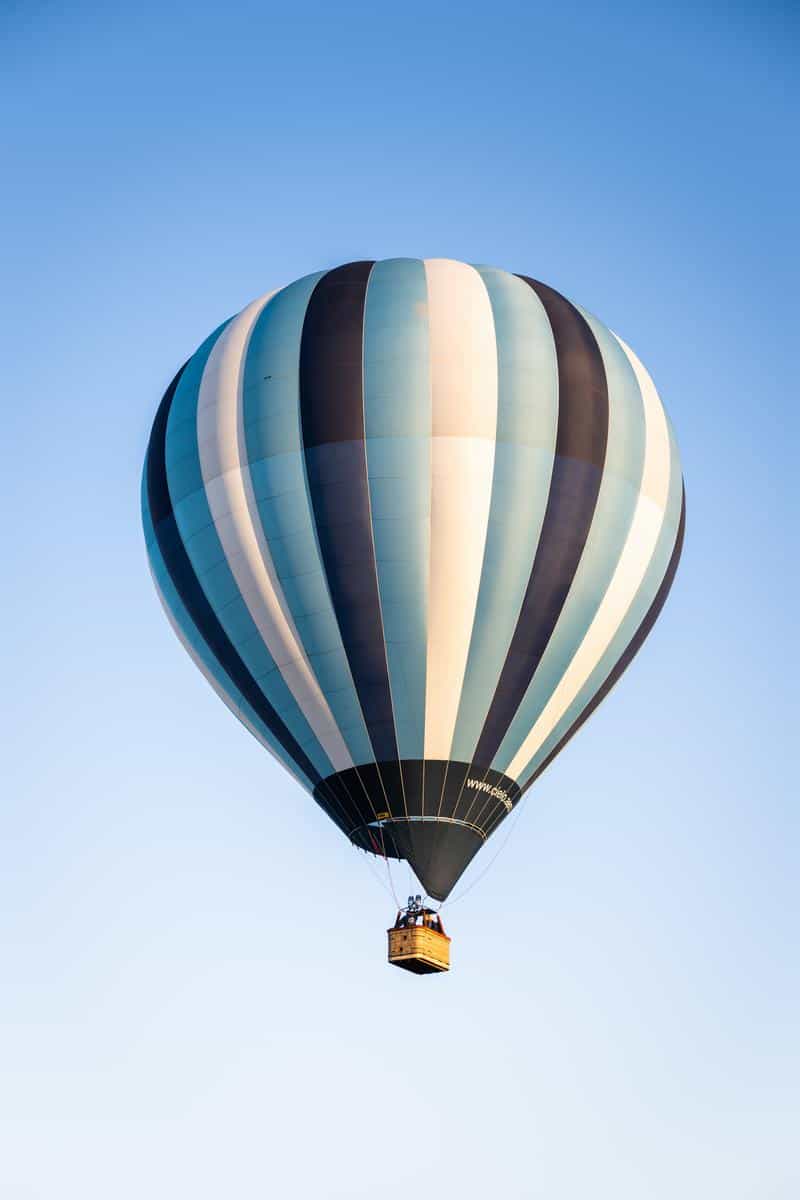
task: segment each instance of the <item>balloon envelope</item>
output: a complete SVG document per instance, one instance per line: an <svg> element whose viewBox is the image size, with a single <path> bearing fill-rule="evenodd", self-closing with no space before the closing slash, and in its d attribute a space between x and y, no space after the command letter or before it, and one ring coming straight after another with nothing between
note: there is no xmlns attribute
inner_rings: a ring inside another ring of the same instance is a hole
<svg viewBox="0 0 800 1200"><path fill-rule="evenodd" d="M143 474L143 519L152 573L166 612L189 653L226 704L312 795L350 840L367 851L407 859L430 896L444 899L477 851L622 674L646 636L666 598L680 556L684 523L683 483L675 439L652 381L632 350L588 313L536 280L448 259L356 262L306 277L254 302L214 332L178 372L157 410Z"/></svg>

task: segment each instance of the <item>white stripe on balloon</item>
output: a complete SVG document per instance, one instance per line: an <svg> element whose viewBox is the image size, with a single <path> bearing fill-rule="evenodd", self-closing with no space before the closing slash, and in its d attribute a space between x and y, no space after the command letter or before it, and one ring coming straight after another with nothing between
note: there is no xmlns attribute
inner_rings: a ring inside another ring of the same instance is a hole
<svg viewBox="0 0 800 1200"><path fill-rule="evenodd" d="M431 510L425 731L424 753L427 759L449 759L476 611L491 502L497 421L498 385L497 356L493 313L486 288L477 270L463 263L444 259L424 260L427 284L432 405Z"/></svg>
<svg viewBox="0 0 800 1200"><path fill-rule="evenodd" d="M306 654L285 599L261 525L245 450L242 395L245 357L255 323L275 292L250 303L226 328L214 346L203 373L198 396L197 435L202 475L211 514L228 564L252 618L283 679L336 772L354 765Z"/></svg>

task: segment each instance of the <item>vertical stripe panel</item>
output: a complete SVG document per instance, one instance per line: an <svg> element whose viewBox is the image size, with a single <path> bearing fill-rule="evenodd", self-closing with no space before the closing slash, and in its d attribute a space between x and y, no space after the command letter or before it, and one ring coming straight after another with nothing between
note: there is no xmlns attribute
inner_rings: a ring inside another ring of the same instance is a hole
<svg viewBox="0 0 800 1200"><path fill-rule="evenodd" d="M661 537L648 574L622 628L574 704L519 777L523 790L532 784L573 737L614 687L633 660L649 634L663 607L671 588L682 552L685 528L685 499L679 468L673 479L677 481L677 506L671 494L666 520L663 525Z"/></svg>
<svg viewBox="0 0 800 1200"><path fill-rule="evenodd" d="M365 298L372 262L358 262L341 267L326 274L315 287L308 306L302 332L300 358L300 410L308 484L315 518L316 532L335 613L375 757L378 762L398 759L372 533L364 431L363 364L363 329Z"/></svg>
<svg viewBox="0 0 800 1200"><path fill-rule="evenodd" d="M362 822L359 812L344 789L332 789L323 782L314 793L314 783L304 773L245 699L210 651L184 606L163 563L157 542L153 539L147 547L155 589L171 627L191 659L219 697L241 723L299 784L315 796L323 809L344 833L348 834Z"/></svg>
<svg viewBox="0 0 800 1200"><path fill-rule="evenodd" d="M302 646L284 597L258 515L246 454L243 406L244 364L253 327L272 297L265 297L251 304L227 326L212 350L201 381L197 414L197 434L202 474L211 515L228 564L253 621L287 687L336 771L352 766L352 760L343 741Z"/></svg>
<svg viewBox="0 0 800 1200"><path fill-rule="evenodd" d="M559 375L559 412L555 459L542 531L514 633L475 754L475 762L485 767L492 765L508 729L523 700L556 625L586 543L600 489L608 432L608 391L601 353L588 325L576 308L550 287L526 278L525 282L536 292L546 311L554 335Z"/></svg>
<svg viewBox="0 0 800 1200"><path fill-rule="evenodd" d="M203 372L214 345L230 322L226 321L205 340L187 362L178 377L174 392L163 413L164 471L156 473L165 493L160 499L160 510L171 515L178 506L184 506L188 516L188 531L190 535L204 528L210 522L197 449L196 415L198 394ZM153 513L154 525L160 520ZM156 486L152 476L151 485Z"/></svg>
<svg viewBox="0 0 800 1200"><path fill-rule="evenodd" d="M425 758L449 760L473 628L485 548L491 498L497 423L497 354L492 310L484 283L475 268L449 260L425 260L428 300L432 413L431 508L425 731Z"/></svg>
<svg viewBox="0 0 800 1200"><path fill-rule="evenodd" d="M177 388L166 425L165 464L182 551L215 619L248 676L255 684L275 714L323 778L332 772L331 762L288 687L250 613L219 537L205 488L198 435L201 431L205 441L217 439L217 432L198 429L198 405L208 362L214 363L214 350L221 344L232 323L228 323L211 345L208 341L190 360Z"/></svg>
<svg viewBox="0 0 800 1200"><path fill-rule="evenodd" d="M635 505L625 540L606 590L567 668L550 694L538 719L509 764L508 773L514 779L523 770L556 727L591 675L623 621L644 579L656 548L663 523L668 499L670 466L670 440L665 414L651 381L629 350L623 346L623 350L633 369L643 403L645 434L643 470ZM606 470L609 478L616 467L611 454L616 440L613 435L617 390L612 387L612 417ZM611 558L616 546L602 525L598 531ZM598 523L601 513L601 504L598 500Z"/></svg>
<svg viewBox="0 0 800 1200"><path fill-rule="evenodd" d="M374 545L387 658L399 756L420 761L424 752L428 566L430 537L431 410L426 278L423 264L419 260L399 259L376 263L369 278L364 321L364 401L366 448Z"/></svg>
<svg viewBox="0 0 800 1200"><path fill-rule="evenodd" d="M495 762L508 765L520 751L566 673L607 592L628 535L636 506L645 462L645 413L642 396L635 375L619 345L608 331L587 314L582 314L600 351L608 392L608 424L606 452L601 483L591 524L579 562L549 641L541 657L530 685L496 755Z"/></svg>
<svg viewBox="0 0 800 1200"><path fill-rule="evenodd" d="M473 757L484 720L511 641L528 582L546 508L553 465L558 419L558 371L554 340L544 307L534 291L518 277L494 268L478 267L491 303L496 334L498 365L498 403L497 438L488 531L473 631L452 750L453 759L469 762Z"/></svg>
<svg viewBox="0 0 800 1200"><path fill-rule="evenodd" d="M192 360L169 388L158 410L149 444L145 468L147 501L155 539L165 568L188 616L211 654L230 678L234 686L272 735L284 754L307 779L312 787L320 782L319 772L262 692L225 632L197 577L179 531L172 506L173 502L168 477L166 448L170 410L188 376L189 384L197 380L198 363L192 369ZM213 338L204 344L202 359L210 350Z"/></svg>
<svg viewBox="0 0 800 1200"><path fill-rule="evenodd" d="M272 299L255 324L245 361L242 410L248 474L255 506L254 523L267 544L277 580L291 621L353 763L372 761L372 750L329 593L314 526L313 513L308 490L300 421L300 345L303 322L310 297L323 272L289 284Z"/></svg>
<svg viewBox="0 0 800 1200"><path fill-rule="evenodd" d="M256 739L309 791L313 790L313 783L286 754L283 748L246 702L220 664L209 651L196 626L189 616L167 570L154 534L148 532L149 516L144 517L151 575L157 594L171 627L194 663L220 698Z"/></svg>

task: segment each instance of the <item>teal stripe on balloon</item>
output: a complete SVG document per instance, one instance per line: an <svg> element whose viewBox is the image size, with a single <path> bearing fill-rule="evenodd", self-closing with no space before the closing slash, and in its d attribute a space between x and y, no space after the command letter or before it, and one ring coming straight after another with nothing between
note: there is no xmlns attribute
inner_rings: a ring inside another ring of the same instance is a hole
<svg viewBox="0 0 800 1200"><path fill-rule="evenodd" d="M578 648L602 601L615 570L630 527L638 496L644 465L645 425L643 401L632 367L613 335L583 309L579 310L588 323L600 350L607 379L609 402L609 427L605 464L591 528L568 595L547 647L519 708L491 765L496 769L505 770L530 732Z"/></svg>
<svg viewBox="0 0 800 1200"><path fill-rule="evenodd" d="M204 500L203 481L197 449L197 398L203 372L215 344L231 319L221 324L200 346L185 365L170 407L166 450L168 486L173 507L190 496L203 495L189 508L194 513L189 532L194 532L210 522L207 505Z"/></svg>
<svg viewBox="0 0 800 1200"><path fill-rule="evenodd" d="M307 486L299 412L299 358L302 327L310 295L324 272L294 282L274 296L256 321L246 354L243 391L245 447L258 514L282 590L303 647L338 728L355 764L375 761L331 601L315 531Z"/></svg>
<svg viewBox="0 0 800 1200"><path fill-rule="evenodd" d="M498 365L498 421L491 503L483 565L472 636L451 753L454 760L471 761L513 636L532 566L548 498L558 420L558 370L552 330L540 299L524 281L502 270L478 266L491 303L495 328Z"/></svg>
<svg viewBox="0 0 800 1200"><path fill-rule="evenodd" d="M682 477L677 445L670 429L670 482L664 521L653 556L638 590L617 632L586 683L555 728L519 776L517 781L524 787L597 693L634 637L649 609L660 587L668 568L679 529L683 489Z"/></svg>
<svg viewBox="0 0 800 1200"><path fill-rule="evenodd" d="M217 335L205 342L187 365L176 390L168 419L166 439L166 471L176 520L184 546L202 588L225 632L266 697L297 742L323 777L331 773L332 765L293 696L274 660L267 649L245 603L229 565L212 518L203 484L197 439L197 405L201 378Z"/></svg>
<svg viewBox="0 0 800 1200"><path fill-rule="evenodd" d="M395 259L376 263L370 275L366 298L363 353L366 452L376 566L398 752L401 758L422 759L424 750L428 573L430 535L431 403L426 277L421 260Z"/></svg>
<svg viewBox="0 0 800 1200"><path fill-rule="evenodd" d="M189 615L166 567L153 528L147 499L146 467L142 495L142 517L149 562L159 591L172 618L206 674L216 684L225 703L239 720L248 727L289 771L294 774L309 791L313 793L313 783L288 755L269 729L261 720L236 687L217 658L211 651Z"/></svg>

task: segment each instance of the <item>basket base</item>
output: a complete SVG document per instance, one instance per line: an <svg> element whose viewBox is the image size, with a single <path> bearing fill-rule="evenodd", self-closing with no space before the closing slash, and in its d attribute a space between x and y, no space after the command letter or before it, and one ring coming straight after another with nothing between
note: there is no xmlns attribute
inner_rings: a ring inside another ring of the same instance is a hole
<svg viewBox="0 0 800 1200"><path fill-rule="evenodd" d="M389 957L390 964L419 975L432 973L449 972L449 964L435 963L426 959L417 957L401 958L395 958Z"/></svg>

